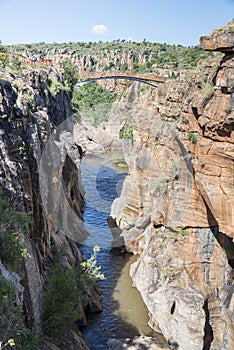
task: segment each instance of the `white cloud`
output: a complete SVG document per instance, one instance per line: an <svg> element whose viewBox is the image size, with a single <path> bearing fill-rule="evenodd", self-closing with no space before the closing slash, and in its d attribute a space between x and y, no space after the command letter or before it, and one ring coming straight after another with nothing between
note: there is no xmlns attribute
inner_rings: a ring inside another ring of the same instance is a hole
<svg viewBox="0 0 234 350"><path fill-rule="evenodd" d="M94 25L92 28L92 31L93 33L102 35L106 33L108 30L108 29L105 25L101 24L96 24L98 25Z"/></svg>

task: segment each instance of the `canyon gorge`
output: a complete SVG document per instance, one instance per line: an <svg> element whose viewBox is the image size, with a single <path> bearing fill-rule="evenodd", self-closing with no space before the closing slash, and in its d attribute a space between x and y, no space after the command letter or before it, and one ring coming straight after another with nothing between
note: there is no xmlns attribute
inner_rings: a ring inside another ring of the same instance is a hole
<svg viewBox="0 0 234 350"><path fill-rule="evenodd" d="M155 66L151 73L166 76L167 80L156 87L125 80L103 80L97 84L117 98L109 104L108 118L98 126L78 118L72 107L72 91L65 85L65 75L59 64L67 60L77 67L78 73L110 69L112 65L124 67L130 72L136 64L140 66L152 61L152 55L145 52L136 57L136 53L131 51L111 50L102 54L85 55L66 49L58 51L50 50L47 54L54 60L51 67L25 67L20 74L3 67L0 71L0 129L1 155L0 172L1 198L9 202L11 210L27 213L30 218L29 233L20 237L27 250L20 272L12 271L0 253L0 285L5 278L15 289L14 302L18 300L27 328L41 334L44 327L44 296L48 291L49 277L57 259L65 271L72 271L74 265L78 270L83 259L79 246L88 236L83 220L84 192L80 170L81 156L121 151L123 159L118 160L126 166L127 172L119 198L114 199L108 220L113 236L110 248L120 250L122 254L134 254L136 259L129 269L133 285L140 293L149 313L149 326L165 338L165 343L154 341L154 337L137 337L133 339L110 339L106 347L111 350L128 349L234 350L234 286L233 279L234 257L234 191L234 32L232 25L213 31L210 36L201 37L200 45L204 52L209 51L215 53L202 58L195 69L173 69L168 63L166 67ZM87 313L99 313L102 309L100 290L96 282L87 280L75 303L81 317L75 320L77 328L67 326L64 339L55 339L47 334L38 346L40 350L59 350L88 349L80 329L87 324ZM13 333L9 331L9 337L14 337Z"/></svg>

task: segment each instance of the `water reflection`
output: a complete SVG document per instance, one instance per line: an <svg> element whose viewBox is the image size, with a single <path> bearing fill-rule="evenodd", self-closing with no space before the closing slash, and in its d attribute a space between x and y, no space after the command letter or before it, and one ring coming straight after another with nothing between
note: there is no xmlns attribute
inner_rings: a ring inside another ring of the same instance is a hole
<svg viewBox="0 0 234 350"><path fill-rule="evenodd" d="M102 271L107 279L100 282L100 287L102 295L103 312L95 315L91 315L88 319L89 326L83 329L86 340L91 350L107 350L107 340L110 338L116 338L121 339L131 337L142 334L149 335L156 335L147 325L148 317L147 310L137 290L132 287L132 283L129 273L130 266L136 258L130 254L124 254L117 251L110 253L112 237L107 221L111 205L114 199L119 196L124 178L126 175L126 170L115 168L112 163L113 155L108 154L96 157L83 157L81 168L82 180L85 191L85 202L84 213L85 227L90 235L81 247L81 251L86 259L90 257L94 245L98 245L102 248L98 256L98 265L102 265Z"/></svg>
<svg viewBox="0 0 234 350"><path fill-rule="evenodd" d="M84 211L85 229L89 232L89 236L83 244L93 246L96 244L103 248L111 248L112 236L108 227L107 218L109 215L111 205L114 199L120 195L123 182L126 175L126 169L119 169L114 166L112 161L115 157L111 154L107 154L100 156L87 156L83 158L81 165L82 180L85 191L85 202Z"/></svg>

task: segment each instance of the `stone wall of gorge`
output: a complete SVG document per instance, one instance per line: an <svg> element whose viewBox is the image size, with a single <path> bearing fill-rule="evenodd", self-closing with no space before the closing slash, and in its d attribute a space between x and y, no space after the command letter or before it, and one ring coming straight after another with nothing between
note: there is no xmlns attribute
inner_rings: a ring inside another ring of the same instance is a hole
<svg viewBox="0 0 234 350"><path fill-rule="evenodd" d="M133 143L125 146L125 156L129 169L129 174L125 180L120 198L113 203L111 216L121 230L120 236L116 237L113 245L125 245L128 250L139 255L138 261L131 266L131 274L134 284L141 294L150 314L150 325L161 332L175 349L214 350L228 350L234 347L233 277L234 257L234 221L233 212L234 198L233 194L234 162L234 64L233 45L229 49L225 48L225 54L221 60L204 61L196 72L181 74L179 78L167 81L156 89L150 88L144 94L137 97L132 105L133 131ZM223 52L222 36L223 31L219 30L219 49ZM202 41L202 49L211 49L204 43L213 41L212 36L210 40ZM233 39L234 34L231 30L228 35Z"/></svg>
<svg viewBox="0 0 234 350"><path fill-rule="evenodd" d="M77 65L80 72L96 70L102 70L106 65L109 66L110 64L117 65L127 65L128 70L132 70L134 62L138 61L138 64L145 64L149 59L148 55L142 50L138 54L134 53L130 50L126 50L114 49L113 50L105 49L98 53L94 52L89 55L85 55L73 50L65 49L58 52L52 50L49 54L53 59L53 64L58 64L64 60L68 60L72 63Z"/></svg>
<svg viewBox="0 0 234 350"><path fill-rule="evenodd" d="M71 100L69 93L64 88L60 71L51 68L47 70L38 69L23 71L23 77L4 70L0 70L0 141L1 145L0 154L0 173L1 197L9 202L11 209L28 213L31 219L30 234L24 237L25 242L29 256L24 259L24 279L19 279L23 293L23 305L27 326L37 331L41 331L43 306L42 301L42 296L53 259L53 254L60 254L60 259L65 267L70 269L72 265L78 264L83 260L77 244L87 235L83 227L82 211L83 193L79 169L80 163L80 156L78 148L72 138L73 124ZM64 342L57 345L56 349L87 349L78 335L71 331ZM96 290L91 286L87 292L87 300L90 305L91 309L101 310L100 297ZM5 268L1 261L1 272L12 284L11 273L7 273ZM44 345L45 349L56 348L48 339ZM84 325L86 321L84 310L85 305L80 305L83 315L82 321Z"/></svg>

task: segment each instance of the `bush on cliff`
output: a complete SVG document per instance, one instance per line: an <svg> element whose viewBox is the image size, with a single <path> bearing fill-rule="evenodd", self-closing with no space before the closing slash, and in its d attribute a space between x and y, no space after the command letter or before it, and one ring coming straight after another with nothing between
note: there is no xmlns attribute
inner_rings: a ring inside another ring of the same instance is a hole
<svg viewBox="0 0 234 350"><path fill-rule="evenodd" d="M133 126L131 121L130 120L126 120L122 128L119 133L119 134L120 139L127 140L131 140L132 142L133 138Z"/></svg>
<svg viewBox="0 0 234 350"><path fill-rule="evenodd" d="M16 287L7 278L0 274L0 349L1 347L1 342L9 348L14 342L18 350L32 350L37 349L39 342L39 337L33 333L34 332L25 325L25 317L23 311L23 307L22 303L19 299L19 293ZM22 263L24 258L28 256L27 250L23 238L24 234L28 234L28 226L30 222L30 217L25 213L11 210L8 203L0 198L0 259L7 268L11 271L15 271L20 274L21 279L23 276L23 272ZM15 272L11 272L12 277Z"/></svg>
<svg viewBox="0 0 234 350"><path fill-rule="evenodd" d="M71 270L67 270L58 262L54 265L47 291L44 298L44 306L45 308L43 324L43 329L45 334L53 338L62 339L66 328L75 328L75 321L78 321L81 317L78 306L76 305L83 291L83 287L80 281L77 269L73 268Z"/></svg>
<svg viewBox="0 0 234 350"><path fill-rule="evenodd" d="M1 343L10 345L11 344L15 344L18 350L36 350L40 342L40 336L34 333L31 329L27 328L24 322L24 317L22 305L17 301L17 290L13 285L9 283L7 279L0 275L0 341L0 350L1 348ZM6 348L9 349L9 347Z"/></svg>
<svg viewBox="0 0 234 350"><path fill-rule="evenodd" d="M73 64L67 59L62 62L61 62L60 66L63 68L64 72L64 80L67 87L73 92L74 86L78 81L78 77L79 78L77 65Z"/></svg>
<svg viewBox="0 0 234 350"><path fill-rule="evenodd" d="M0 68L6 68L6 67L8 64L8 57L6 53L2 52L1 51L0 49Z"/></svg>
<svg viewBox="0 0 234 350"><path fill-rule="evenodd" d="M20 267L23 260L27 255L27 251L26 246L23 240L23 235L28 233L28 225L31 220L27 214L23 212L12 211L9 207L8 203L0 198L0 257L4 264L8 267L16 271L21 271Z"/></svg>
<svg viewBox="0 0 234 350"><path fill-rule="evenodd" d="M96 265L97 263L96 256L100 248L95 245L92 256L87 261L83 261L80 265L71 267L70 269L64 267L59 258L60 257L59 253L54 256L54 262L52 268L52 272L48 282L47 289L44 298L43 332L48 336L59 340L63 339L65 332L68 329L78 330L78 322L82 317L81 305L88 303L88 297L86 291L90 284L96 283L96 280L104 279L104 276L101 272L101 267Z"/></svg>
<svg viewBox="0 0 234 350"><path fill-rule="evenodd" d="M21 306L12 301L15 301L16 289L2 276L0 276L0 315L0 338L5 344L10 338L16 339L17 335L21 333L24 328L22 310Z"/></svg>

